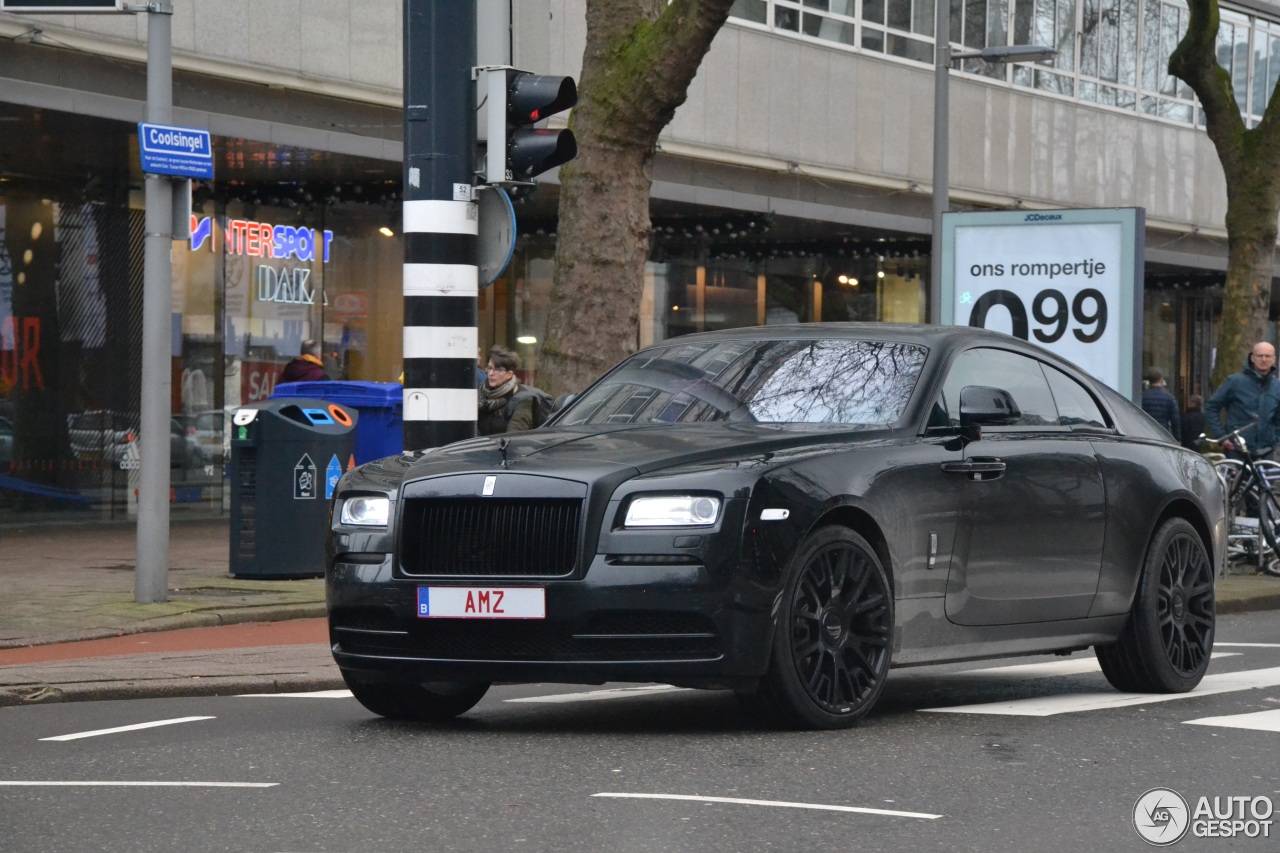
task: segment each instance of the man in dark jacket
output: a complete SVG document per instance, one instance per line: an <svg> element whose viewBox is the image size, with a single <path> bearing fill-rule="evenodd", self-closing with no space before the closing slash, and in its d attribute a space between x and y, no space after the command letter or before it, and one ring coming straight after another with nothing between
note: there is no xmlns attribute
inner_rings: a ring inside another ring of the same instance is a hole
<svg viewBox="0 0 1280 853"><path fill-rule="evenodd" d="M1253 348L1242 371L1227 377L1205 404L1205 418L1209 434L1220 439L1227 433L1246 426L1256 419L1258 423L1242 433L1252 454L1259 455L1267 453L1275 446L1277 433L1280 429L1280 384L1276 377L1276 356L1274 346L1265 342L1259 342ZM1223 442L1223 448L1232 453L1236 447L1230 442ZM1225 428L1222 416L1225 409Z"/></svg>
<svg viewBox="0 0 1280 853"><path fill-rule="evenodd" d="M1181 429L1179 409L1175 398L1166 390L1163 372L1151 367L1145 376L1147 385L1143 392L1141 402L1142 409L1165 428L1176 441L1181 440Z"/></svg>
<svg viewBox="0 0 1280 853"><path fill-rule="evenodd" d="M283 370L277 382L282 383L310 381L322 381L330 379L320 357L321 348L319 341L309 339L302 342L300 355L289 362Z"/></svg>

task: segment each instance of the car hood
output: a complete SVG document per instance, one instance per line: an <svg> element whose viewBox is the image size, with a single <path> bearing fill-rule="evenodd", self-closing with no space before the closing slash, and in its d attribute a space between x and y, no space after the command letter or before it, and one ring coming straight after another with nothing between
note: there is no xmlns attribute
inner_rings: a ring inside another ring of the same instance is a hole
<svg viewBox="0 0 1280 853"><path fill-rule="evenodd" d="M409 463L404 479L486 470L553 475L573 471L585 474L594 468L600 473L628 468L642 474L670 467L780 453L790 458L810 452L830 452L834 444L882 440L891 432L883 427L854 427L835 425L732 423L718 422L705 424L658 424L576 427L546 427L533 431L464 440L427 453Z"/></svg>

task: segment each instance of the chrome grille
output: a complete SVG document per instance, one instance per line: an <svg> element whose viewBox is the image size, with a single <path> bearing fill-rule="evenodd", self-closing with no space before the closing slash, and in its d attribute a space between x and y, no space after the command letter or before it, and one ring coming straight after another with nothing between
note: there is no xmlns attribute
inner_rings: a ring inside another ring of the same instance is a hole
<svg viewBox="0 0 1280 853"><path fill-rule="evenodd" d="M406 499L401 522L400 562L403 573L410 576L485 577L564 577L572 574L576 566L582 501L575 499L429 499Z"/></svg>

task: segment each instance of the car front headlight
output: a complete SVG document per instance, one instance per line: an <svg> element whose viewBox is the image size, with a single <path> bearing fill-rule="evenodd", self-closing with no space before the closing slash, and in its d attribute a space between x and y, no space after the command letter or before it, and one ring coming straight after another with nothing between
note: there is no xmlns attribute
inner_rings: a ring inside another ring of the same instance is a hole
<svg viewBox="0 0 1280 853"><path fill-rule="evenodd" d="M340 522L345 525L359 526L386 527L388 523L390 502L387 497L365 496L358 496L344 499L340 516Z"/></svg>
<svg viewBox="0 0 1280 853"><path fill-rule="evenodd" d="M716 523L722 502L719 498L701 495L663 495L634 498L629 505L624 522L625 527L694 526L709 526Z"/></svg>

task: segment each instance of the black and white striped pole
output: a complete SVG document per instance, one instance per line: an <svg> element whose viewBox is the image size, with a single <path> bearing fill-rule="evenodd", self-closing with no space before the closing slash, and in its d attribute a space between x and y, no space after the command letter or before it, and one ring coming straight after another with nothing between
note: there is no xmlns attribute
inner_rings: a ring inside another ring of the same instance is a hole
<svg viewBox="0 0 1280 853"><path fill-rule="evenodd" d="M478 270L477 265L478 210L475 199L476 118L472 69L476 63L476 0L404 0L404 150L403 235L405 244L403 358L404 367L403 428L405 450L435 447L476 435L477 385L476 379Z"/></svg>

